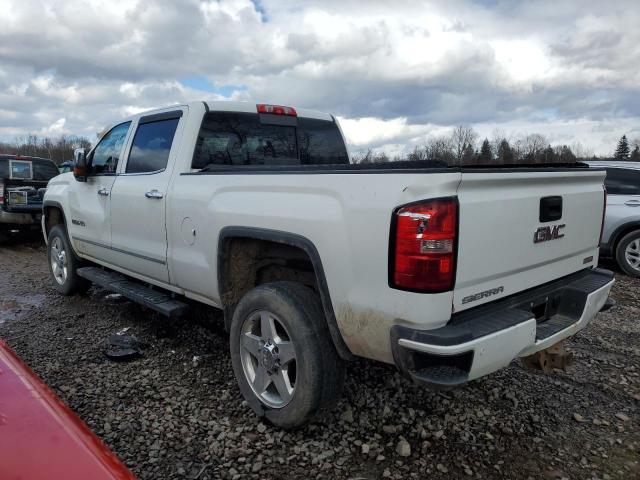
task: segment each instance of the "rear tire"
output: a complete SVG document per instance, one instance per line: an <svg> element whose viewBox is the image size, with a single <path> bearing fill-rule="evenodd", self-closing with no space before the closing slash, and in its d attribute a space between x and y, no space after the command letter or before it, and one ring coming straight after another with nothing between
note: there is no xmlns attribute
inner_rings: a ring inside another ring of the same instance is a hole
<svg viewBox="0 0 640 480"><path fill-rule="evenodd" d="M252 409L260 416L264 416L271 424L284 429L293 429L308 423L325 411L332 408L341 396L345 374L345 364L337 353L331 339L319 296L309 288L296 282L280 281L261 285L250 290L240 301L234 311L230 332L230 346L233 369L242 394Z"/></svg>
<svg viewBox="0 0 640 480"><path fill-rule="evenodd" d="M81 262L76 257L70 245L64 225L55 225L51 230L48 237L47 255L50 277L54 287L62 294L66 296L72 295L76 293L84 293L90 288L91 283L85 279L77 276L77 269L81 267Z"/></svg>
<svg viewBox="0 0 640 480"><path fill-rule="evenodd" d="M635 277L640 277L640 230L636 230L625 235L618 243L616 250L616 260L621 269L630 276Z"/></svg>

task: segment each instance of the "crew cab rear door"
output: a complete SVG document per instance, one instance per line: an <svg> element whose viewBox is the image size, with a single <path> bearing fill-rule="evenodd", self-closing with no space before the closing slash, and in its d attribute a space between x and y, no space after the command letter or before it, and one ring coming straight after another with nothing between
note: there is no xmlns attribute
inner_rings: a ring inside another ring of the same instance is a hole
<svg viewBox="0 0 640 480"><path fill-rule="evenodd" d="M598 250L604 203L603 170L576 167L572 168L463 169L458 191L459 209L459 230L456 280L454 294L454 310L460 311L543 284L597 264Z"/></svg>
<svg viewBox="0 0 640 480"><path fill-rule="evenodd" d="M112 249L117 256L116 265L129 271L168 284L169 278L167 263L166 207L168 186L179 149L183 116L187 107L178 109L175 108L139 118L135 126L135 133L127 151L127 158L117 177L112 190L111 207L111 227Z"/></svg>

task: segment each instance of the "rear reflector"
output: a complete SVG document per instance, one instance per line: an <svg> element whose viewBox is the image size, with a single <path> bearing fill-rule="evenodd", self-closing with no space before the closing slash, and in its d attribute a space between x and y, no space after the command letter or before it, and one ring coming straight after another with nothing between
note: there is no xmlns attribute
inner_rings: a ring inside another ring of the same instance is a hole
<svg viewBox="0 0 640 480"><path fill-rule="evenodd" d="M257 104L257 109L258 113L262 113L280 115L291 116L296 117L298 112L292 107L276 105L262 104Z"/></svg>
<svg viewBox="0 0 640 480"><path fill-rule="evenodd" d="M392 287L402 289L426 293L433 293L451 290L454 284L458 204L456 199L449 197L422 201L402 207L396 211L394 216L395 232L392 233L394 244L390 282Z"/></svg>

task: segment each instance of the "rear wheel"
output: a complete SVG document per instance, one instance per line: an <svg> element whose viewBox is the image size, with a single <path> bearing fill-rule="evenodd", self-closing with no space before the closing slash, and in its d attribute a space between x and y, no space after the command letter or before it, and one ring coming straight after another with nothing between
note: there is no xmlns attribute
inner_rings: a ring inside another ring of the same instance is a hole
<svg viewBox="0 0 640 480"><path fill-rule="evenodd" d="M87 291L91 285L87 280L82 278L77 275L77 269L81 266L79 261L74 255L69 243L65 228L61 225L55 225L51 230L48 237L47 253L49 270L53 285L58 291L64 295L71 295L77 293L83 293Z"/></svg>
<svg viewBox="0 0 640 480"><path fill-rule="evenodd" d="M617 262L623 271L629 275L635 277L640 277L640 229L629 233L622 238L618 244L616 251L616 258Z"/></svg>
<svg viewBox="0 0 640 480"><path fill-rule="evenodd" d="M247 293L241 300L234 311L230 335L231 356L234 370L241 392L253 410L273 424L282 428L295 428L303 425L314 419L318 414L332 407L340 397L344 381L345 367L332 342L318 295L309 288L294 282L275 282L258 286Z"/></svg>

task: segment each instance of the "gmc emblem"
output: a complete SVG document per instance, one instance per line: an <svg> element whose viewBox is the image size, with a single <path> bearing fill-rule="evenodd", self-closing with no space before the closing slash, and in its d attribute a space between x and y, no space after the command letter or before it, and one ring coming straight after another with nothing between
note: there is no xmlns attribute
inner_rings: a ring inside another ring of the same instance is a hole
<svg viewBox="0 0 640 480"><path fill-rule="evenodd" d="M534 233L533 243L539 243L562 238L565 236L561 231L566 225L562 224L560 225L549 226L539 227Z"/></svg>

